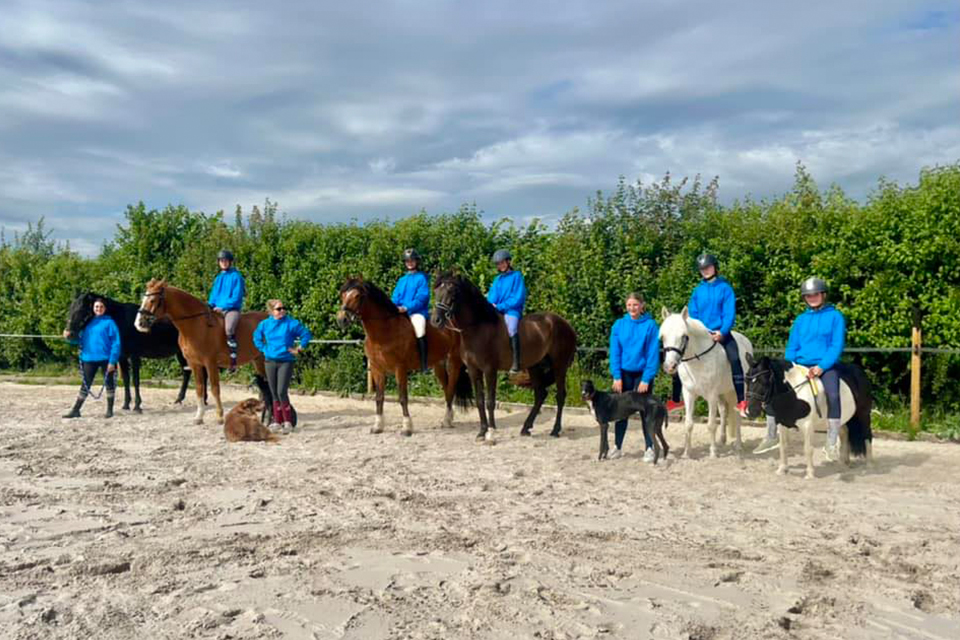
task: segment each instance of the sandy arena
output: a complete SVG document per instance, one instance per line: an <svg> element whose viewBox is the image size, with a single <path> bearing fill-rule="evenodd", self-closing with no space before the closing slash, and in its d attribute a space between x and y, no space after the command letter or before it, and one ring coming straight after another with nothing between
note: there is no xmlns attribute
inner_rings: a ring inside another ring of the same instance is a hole
<svg viewBox="0 0 960 640"><path fill-rule="evenodd" d="M546 436L552 411L541 417L531 439L517 436L523 412L502 410L496 446L476 444L477 412L458 414L456 429L440 430L441 406L413 403L415 435L407 440L398 435L399 406L387 403L388 432L371 436L373 402L322 396L293 398L301 414L301 430L278 444L226 443L211 411L203 427L192 425L193 407L174 408L172 390L144 389L144 415L121 412L112 421L102 421L103 402L87 402L82 420L60 420L75 398L76 387L0 384L0 632L2 638L447 638L691 638L910 638L940 640L960 639L960 446L877 439L873 467L824 465L818 452L816 481L803 481L800 437L792 436L790 476L775 476L775 455L707 459L705 427L697 427L692 461L669 459L655 468L643 463L639 423L631 424L625 459L597 463L597 429L584 411L571 412L559 441ZM675 452L682 443L682 426L672 422L665 432ZM251 393L235 387L225 391L226 409ZM759 429L744 429L748 449L761 438Z"/></svg>

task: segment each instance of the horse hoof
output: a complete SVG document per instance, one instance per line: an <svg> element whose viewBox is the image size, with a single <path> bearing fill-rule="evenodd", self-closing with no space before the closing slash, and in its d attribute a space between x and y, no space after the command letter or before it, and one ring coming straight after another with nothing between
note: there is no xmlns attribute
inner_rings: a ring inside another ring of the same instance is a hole
<svg viewBox="0 0 960 640"><path fill-rule="evenodd" d="M407 437L411 436L413 432L412 429L403 429L400 431L400 435Z"/></svg>
<svg viewBox="0 0 960 640"><path fill-rule="evenodd" d="M807 472L804 477L804 480L813 480L815 477L815 475L811 472Z"/></svg>
<svg viewBox="0 0 960 640"><path fill-rule="evenodd" d="M786 475L787 471L787 468L783 466L779 466L777 469L776 474L781 476Z"/></svg>
<svg viewBox="0 0 960 640"><path fill-rule="evenodd" d="M560 430L552 430L549 435L552 437L557 438L560 436L561 432Z"/></svg>
<svg viewBox="0 0 960 640"><path fill-rule="evenodd" d="M383 429L382 427L374 426L375 427L371 427L370 432L372 434L378 434L383 433Z"/></svg>
<svg viewBox="0 0 960 640"><path fill-rule="evenodd" d="M531 431L528 429L521 429L520 434L522 436L524 436L531 437Z"/></svg>
<svg viewBox="0 0 960 640"><path fill-rule="evenodd" d="M202 425L203 423L203 419L198 418L193 421L195 425Z"/></svg>
<svg viewBox="0 0 960 640"><path fill-rule="evenodd" d="M713 459L717 458L717 452L715 447L711 446L709 454L709 457Z"/></svg>
<svg viewBox="0 0 960 640"><path fill-rule="evenodd" d="M143 412L142 408L140 407L136 407L132 410L137 414L142 414Z"/></svg>
<svg viewBox="0 0 960 640"><path fill-rule="evenodd" d="M485 439L485 434L482 432L476 436L476 440L479 441L484 441Z"/></svg>

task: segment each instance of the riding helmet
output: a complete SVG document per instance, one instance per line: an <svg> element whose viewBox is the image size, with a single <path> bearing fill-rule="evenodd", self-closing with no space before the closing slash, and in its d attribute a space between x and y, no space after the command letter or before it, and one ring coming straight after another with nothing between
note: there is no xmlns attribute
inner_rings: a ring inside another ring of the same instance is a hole
<svg viewBox="0 0 960 640"><path fill-rule="evenodd" d="M698 270L701 270L711 266L715 267L717 270L719 267L717 259L713 254L707 253L703 253L697 258L696 262Z"/></svg>
<svg viewBox="0 0 960 640"><path fill-rule="evenodd" d="M810 277L803 282L801 286L801 295L809 295L819 293L826 293L828 290L825 281L816 277Z"/></svg>
<svg viewBox="0 0 960 640"><path fill-rule="evenodd" d="M421 261L421 257L419 253L413 248L409 248L404 250L403 255L403 261L411 260Z"/></svg>
<svg viewBox="0 0 960 640"><path fill-rule="evenodd" d="M509 250L505 249L499 249L493 254L492 258L492 262L495 264L505 260L511 260L512 256Z"/></svg>
<svg viewBox="0 0 960 640"><path fill-rule="evenodd" d="M226 249L222 249L218 254L217 259L220 260L228 260L232 262L234 261L234 256L231 251Z"/></svg>

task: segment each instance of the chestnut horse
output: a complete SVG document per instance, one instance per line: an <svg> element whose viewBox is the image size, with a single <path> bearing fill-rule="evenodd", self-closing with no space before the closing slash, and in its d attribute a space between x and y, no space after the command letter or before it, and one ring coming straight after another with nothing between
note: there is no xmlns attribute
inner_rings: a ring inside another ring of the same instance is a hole
<svg viewBox="0 0 960 640"><path fill-rule="evenodd" d="M442 274L435 284L435 304L430 323L438 327L448 327L461 334L460 354L474 385L481 425L477 440L493 441L498 370L509 370L512 360L506 325L502 317L472 282L460 275ZM534 389L534 404L519 433L529 437L535 419L546 398L548 386L556 382L557 413L551 436L558 437L561 431L561 421L566 395L566 374L576 355L577 335L568 321L556 314L547 312L525 315L519 323L521 365L530 379L522 384ZM486 386L486 411L483 403Z"/></svg>
<svg viewBox="0 0 960 640"><path fill-rule="evenodd" d="M336 317L340 327L344 329L353 322L360 320L366 335L364 346L375 388L376 418L370 433L380 433L384 430L383 407L387 373L393 373L397 379L398 393L403 415L402 435L412 435L412 421L408 409L408 376L410 370L419 369L420 364L415 335L412 324L406 315L402 314L387 294L372 283L359 278L350 278L340 288L341 307ZM456 332L437 329L428 325L426 334L428 345L428 361L444 391L447 412L440 427L452 427L454 399L462 409L469 405L471 390L468 378L462 375L464 369L459 353L460 337Z"/></svg>
<svg viewBox="0 0 960 640"><path fill-rule="evenodd" d="M230 366L230 357L223 325L223 316L212 311L206 303L182 290L167 284L165 280L152 279L146 286L146 291L135 321L136 328L142 332L148 332L156 320L167 318L174 324L179 332L179 345L192 371L197 372L205 369L212 393L216 401L218 423L223 424L224 416L220 393L220 369ZM255 348L252 337L254 329L268 315L264 312L247 312L242 315L236 334L238 344L237 366L241 366L252 360L256 370L255 381L269 407L273 403L266 381L264 356ZM202 424L205 405L206 384L203 376L196 375L197 409L195 424Z"/></svg>

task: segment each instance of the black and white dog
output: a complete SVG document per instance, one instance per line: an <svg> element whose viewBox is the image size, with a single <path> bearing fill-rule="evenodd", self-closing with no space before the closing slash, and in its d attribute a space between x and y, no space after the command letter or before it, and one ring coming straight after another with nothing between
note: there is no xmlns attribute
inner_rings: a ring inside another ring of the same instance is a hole
<svg viewBox="0 0 960 640"><path fill-rule="evenodd" d="M663 457L667 456L669 447L663 435L663 427L668 419L664 403L650 394L644 394L634 391L623 393L608 393L596 390L592 380L583 380L581 387L581 397L588 405L592 414L600 425L600 441L599 460L606 459L609 450L608 437L609 423L625 419L634 414L640 413L644 433L650 436L654 444L654 465L659 458L661 448Z"/></svg>

